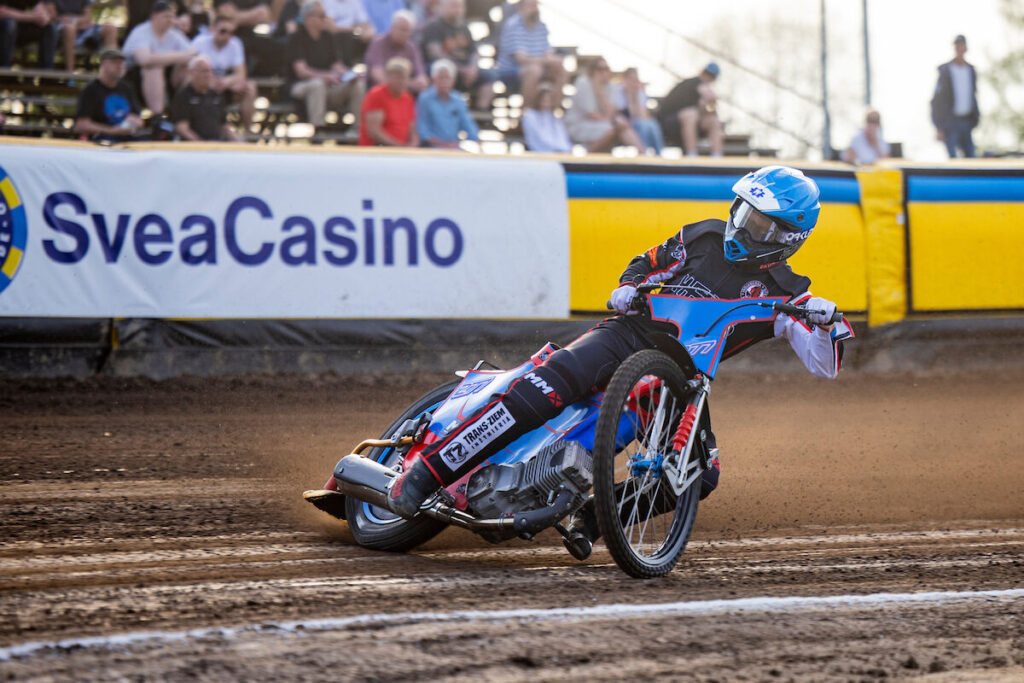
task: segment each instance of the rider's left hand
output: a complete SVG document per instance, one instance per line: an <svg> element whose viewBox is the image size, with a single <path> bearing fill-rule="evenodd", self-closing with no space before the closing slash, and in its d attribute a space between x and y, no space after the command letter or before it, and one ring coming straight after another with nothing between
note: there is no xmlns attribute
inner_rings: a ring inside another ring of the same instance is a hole
<svg viewBox="0 0 1024 683"><path fill-rule="evenodd" d="M807 321L815 325L828 328L832 325L832 317L835 313L837 309L836 304L826 299L817 297L811 297L804 306L808 309L824 311L824 313L809 313L807 316Z"/></svg>

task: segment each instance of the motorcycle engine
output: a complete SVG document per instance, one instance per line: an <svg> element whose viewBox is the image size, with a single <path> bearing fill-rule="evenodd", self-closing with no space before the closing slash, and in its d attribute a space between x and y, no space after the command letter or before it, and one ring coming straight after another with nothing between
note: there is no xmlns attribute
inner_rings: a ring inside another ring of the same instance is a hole
<svg viewBox="0 0 1024 683"><path fill-rule="evenodd" d="M528 460L510 465L502 464L487 465L476 471L468 482L466 494L470 509L483 518L496 518L523 511L538 509L549 505L552 493L561 485L576 493L575 509L585 501L593 480L591 454L576 441L559 441L545 448Z"/></svg>

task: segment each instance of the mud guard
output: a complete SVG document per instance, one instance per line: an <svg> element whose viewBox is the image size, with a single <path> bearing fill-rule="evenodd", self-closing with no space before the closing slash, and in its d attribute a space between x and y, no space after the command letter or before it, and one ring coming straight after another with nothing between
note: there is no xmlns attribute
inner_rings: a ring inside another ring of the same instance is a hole
<svg viewBox="0 0 1024 683"><path fill-rule="evenodd" d="M689 353L683 345L675 338L667 333L659 332L649 333L650 340L656 349L664 353L677 363L687 378L692 378L698 374L697 368Z"/></svg>

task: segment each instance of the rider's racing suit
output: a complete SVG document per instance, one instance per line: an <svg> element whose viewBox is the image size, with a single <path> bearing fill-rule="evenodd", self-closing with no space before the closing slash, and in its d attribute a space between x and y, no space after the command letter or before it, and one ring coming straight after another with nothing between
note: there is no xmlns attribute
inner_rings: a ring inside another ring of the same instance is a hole
<svg viewBox="0 0 1024 683"><path fill-rule="evenodd" d="M564 348L557 350L542 364L512 383L504 393L492 395L487 403L438 439L432 434L415 448L441 486L449 485L525 433L546 423L564 408L607 384L619 364L638 350L654 348L650 334L665 330L665 325L641 315L617 315L603 321ZM793 304L809 300L810 279L796 274L783 262L761 271L748 271L725 259L723 248L724 221L712 219L687 225L663 243L632 259L620 279L620 284L663 284L670 292L692 298L736 299L786 296ZM853 336L846 321L833 325L831 330L810 325L780 313L772 320L737 324L726 342L723 359L764 340L784 335L807 368L818 377L833 378L838 373L843 352L842 340ZM717 486L719 465L715 457L714 468L704 472L702 498ZM715 446L713 434L707 446Z"/></svg>

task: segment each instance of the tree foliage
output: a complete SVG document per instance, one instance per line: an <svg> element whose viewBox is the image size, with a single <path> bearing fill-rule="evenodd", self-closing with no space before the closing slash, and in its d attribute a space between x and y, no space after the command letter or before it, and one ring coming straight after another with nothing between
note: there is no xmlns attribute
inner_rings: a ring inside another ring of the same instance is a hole
<svg viewBox="0 0 1024 683"><path fill-rule="evenodd" d="M999 107L988 115L992 123L1001 128L1012 131L1018 147L1024 145L1024 111L1015 97L1024 82L1024 47L1019 47L995 61L984 78L997 94ZM1024 46L1024 0L1000 0L1000 12L1009 29L1023 38L1016 44Z"/></svg>

